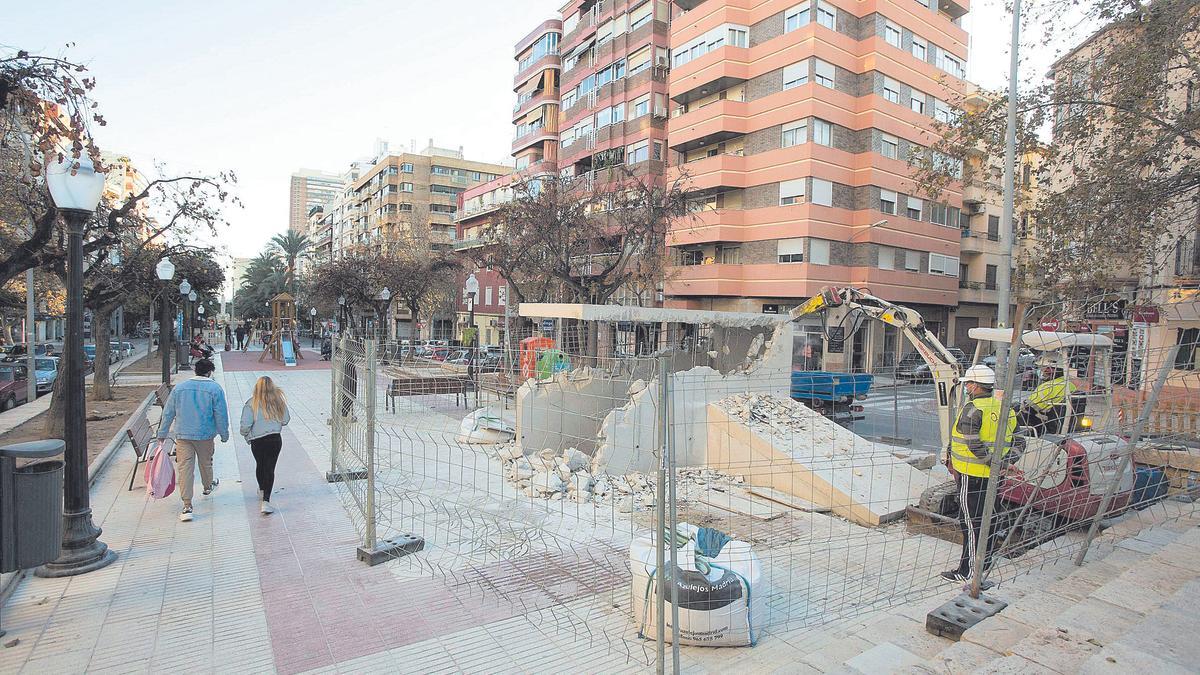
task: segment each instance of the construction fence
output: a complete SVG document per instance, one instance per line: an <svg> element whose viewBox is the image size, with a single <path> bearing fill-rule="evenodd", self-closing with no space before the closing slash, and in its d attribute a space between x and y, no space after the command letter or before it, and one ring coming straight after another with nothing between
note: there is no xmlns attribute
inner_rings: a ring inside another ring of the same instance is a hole
<svg viewBox="0 0 1200 675"><path fill-rule="evenodd" d="M956 594L961 586L940 575L960 567L963 550L957 487L938 428L935 386L900 383L824 409L812 397L812 375L796 376L796 327L781 316L732 315L728 321L708 315L694 324L596 325L562 320L509 336L503 346L469 348L344 337L335 341L331 390L332 440L330 474L362 538L361 559L392 565L399 576L442 578L455 592L492 603L495 616L524 616L544 634L601 645L639 664L670 657L671 645L744 645L923 599ZM995 466L990 558L968 575L999 584L1040 567L1079 557L1114 519L1138 518L1149 525L1190 512L1200 487L1196 426L1166 427L1151 421L1197 404L1200 373L1184 368L1179 345L1141 345L1145 374L1136 387L1116 383L1103 339L1069 344L1040 341L1072 382L1065 417L1056 429L1032 429L1023 416L1019 437ZM1009 387L1005 405L1025 416L1042 374L1020 384L1034 368L1019 348L996 388ZM1062 306L1021 307L1026 324L1064 311ZM966 400L957 386L950 392L952 416Z"/></svg>

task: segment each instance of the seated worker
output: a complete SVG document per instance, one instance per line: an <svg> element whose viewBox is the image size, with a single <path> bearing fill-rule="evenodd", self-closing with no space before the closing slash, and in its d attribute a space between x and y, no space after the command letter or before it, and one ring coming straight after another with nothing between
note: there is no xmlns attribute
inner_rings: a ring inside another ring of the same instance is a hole
<svg viewBox="0 0 1200 675"><path fill-rule="evenodd" d="M1042 382L1022 405L1018 413L1021 425L1033 428L1037 436L1062 433L1063 422L1066 417L1068 400L1076 392L1076 388L1059 363L1055 355L1047 353L1039 356L1035 364L1041 369ZM1072 415L1078 415L1083 410L1073 410Z"/></svg>

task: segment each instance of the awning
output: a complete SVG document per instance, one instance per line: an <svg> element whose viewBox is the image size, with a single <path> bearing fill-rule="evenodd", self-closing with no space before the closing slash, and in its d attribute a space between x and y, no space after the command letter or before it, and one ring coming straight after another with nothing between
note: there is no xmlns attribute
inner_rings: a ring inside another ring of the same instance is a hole
<svg viewBox="0 0 1200 675"><path fill-rule="evenodd" d="M1102 335L1090 333L1073 333L1042 331L1027 331L1021 335L1021 343L1034 350L1041 351L1048 351L1077 346L1092 347L1111 347L1113 342L1110 338ZM968 334L972 339L1002 343L1011 343L1012 329L979 327L969 329Z"/></svg>

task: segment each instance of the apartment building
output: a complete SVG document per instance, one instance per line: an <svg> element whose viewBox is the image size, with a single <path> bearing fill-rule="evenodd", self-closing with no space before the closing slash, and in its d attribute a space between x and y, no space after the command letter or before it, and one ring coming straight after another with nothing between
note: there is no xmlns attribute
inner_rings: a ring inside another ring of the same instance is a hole
<svg viewBox="0 0 1200 675"><path fill-rule="evenodd" d="M962 183L952 184L934 201L919 197L907 159L911 153L928 153L937 123L959 113L948 103L966 91L967 34L960 23L968 8L966 0L920 2L889 0L868 4L835 0L674 0L670 42L670 131L667 140L673 176L685 174L698 194L692 220L678 224L668 238L677 262L665 284L669 305L704 309L782 313L829 285L854 285L921 311L929 327L945 340L956 335L953 325L958 304L962 231L974 216L964 211ZM898 348L896 332L866 323L847 344L825 350L826 367L871 368L891 361ZM819 345L819 325L808 325L807 349ZM932 159L961 173L961 161L935 154Z"/></svg>
<svg viewBox="0 0 1200 675"><path fill-rule="evenodd" d="M513 110L514 138L512 149L516 169L523 172L540 173L554 173L557 169L561 64L560 47L562 35L562 20L551 19L544 22L517 43L514 56L518 66L514 82L516 99Z"/></svg>
<svg viewBox="0 0 1200 675"><path fill-rule="evenodd" d="M455 150L433 146L432 140L427 148L419 152L391 152L384 146L370 162L364 162L357 178L345 188L341 200L335 201L331 237L331 254L357 246L380 246L416 235L429 242L430 247L449 249L455 240L454 222L460 197L469 187L490 181L511 171L511 167L465 159L461 147Z"/></svg>
<svg viewBox="0 0 1200 675"><path fill-rule="evenodd" d="M664 171L667 115L667 75L669 71L669 26L671 6L667 0L572 0L563 7L561 50L562 54L558 169L563 176L585 176L596 170L625 164L637 175L661 175Z"/></svg>
<svg viewBox="0 0 1200 675"><path fill-rule="evenodd" d="M311 169L301 169L291 175L289 202L289 229L304 234L309 234L306 229L310 210L317 206L321 206L335 199L341 192L344 185L341 176Z"/></svg>

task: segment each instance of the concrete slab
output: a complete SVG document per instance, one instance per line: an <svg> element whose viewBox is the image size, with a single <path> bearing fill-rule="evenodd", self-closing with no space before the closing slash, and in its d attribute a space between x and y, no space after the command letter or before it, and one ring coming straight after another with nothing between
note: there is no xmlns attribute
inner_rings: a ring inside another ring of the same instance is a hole
<svg viewBox="0 0 1200 675"><path fill-rule="evenodd" d="M1082 662L1099 652L1103 645L1093 635L1059 627L1046 627L1033 632L1010 650L1012 654L1023 657L1048 669L1062 673L1072 672Z"/></svg>
<svg viewBox="0 0 1200 675"><path fill-rule="evenodd" d="M1088 658L1079 668L1080 675L1127 675L1131 673L1138 673L1160 675L1185 675L1195 671L1162 659L1154 655L1119 643L1104 646L1100 652Z"/></svg>
<svg viewBox="0 0 1200 675"><path fill-rule="evenodd" d="M1094 598L1087 598L1067 609L1054 621L1054 626L1064 628L1074 633L1082 633L1090 635L1103 644L1113 642L1144 618L1143 614Z"/></svg>
<svg viewBox="0 0 1200 675"><path fill-rule="evenodd" d="M1003 657L1001 653L980 645L964 641L960 641L946 648L927 661L927 666L936 673L950 674L967 673L979 668L992 661Z"/></svg>
<svg viewBox="0 0 1200 675"><path fill-rule="evenodd" d="M1195 669L1200 662L1200 640L1194 639L1197 633L1195 609L1186 613L1165 609L1161 609L1151 613L1122 636L1114 643L1154 655L1158 658L1179 665Z"/></svg>
<svg viewBox="0 0 1200 675"><path fill-rule="evenodd" d="M1080 567L1063 578L1048 584L1045 588L1057 595L1074 600L1082 600L1106 583L1119 576L1124 570L1103 562L1090 562Z"/></svg>
<svg viewBox="0 0 1200 675"><path fill-rule="evenodd" d="M980 646L1003 654L1034 631L1034 627L1018 621L1007 615L1007 610L1005 614L998 615L974 626L963 633L961 641ZM1019 605L1010 606L1009 610L1018 608Z"/></svg>
<svg viewBox="0 0 1200 675"><path fill-rule="evenodd" d="M902 616L889 616L860 631L857 636L880 645L890 643L916 655L923 660L931 658L943 649L953 644L951 640L940 638L927 632L923 621L918 621Z"/></svg>
<svg viewBox="0 0 1200 675"><path fill-rule="evenodd" d="M1091 596L1105 601L1111 604L1145 613L1152 611L1169 600L1185 580L1180 578L1179 569L1167 565L1146 561L1131 568L1118 577L1093 592Z"/></svg>
<svg viewBox="0 0 1200 675"><path fill-rule="evenodd" d="M974 671L972 675L1060 675L1055 671L1018 655L1009 655L987 663Z"/></svg>
<svg viewBox="0 0 1200 675"><path fill-rule="evenodd" d="M874 647L859 655L846 661L845 665L858 672L868 675L887 675L900 672L904 668L923 664L923 658L891 643L884 643Z"/></svg>

